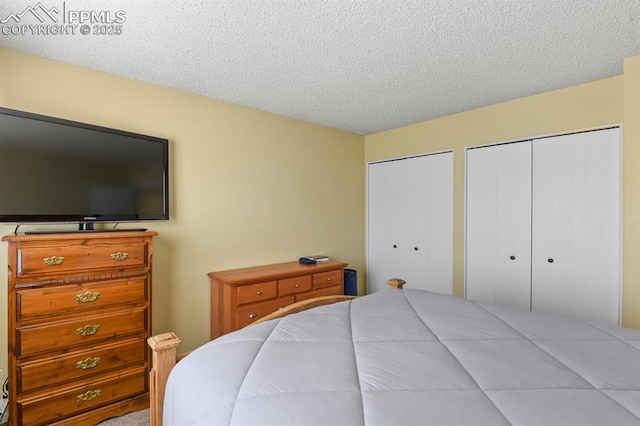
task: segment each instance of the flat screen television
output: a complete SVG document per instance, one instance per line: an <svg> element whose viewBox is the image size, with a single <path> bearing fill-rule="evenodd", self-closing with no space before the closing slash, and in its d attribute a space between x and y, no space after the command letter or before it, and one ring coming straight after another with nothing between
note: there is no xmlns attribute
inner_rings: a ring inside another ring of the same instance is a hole
<svg viewBox="0 0 640 426"><path fill-rule="evenodd" d="M168 180L168 140L134 133L4 108L0 108L0 222L21 224L44 223L79 223L78 230L92 230L94 223L163 220L169 219Z"/></svg>

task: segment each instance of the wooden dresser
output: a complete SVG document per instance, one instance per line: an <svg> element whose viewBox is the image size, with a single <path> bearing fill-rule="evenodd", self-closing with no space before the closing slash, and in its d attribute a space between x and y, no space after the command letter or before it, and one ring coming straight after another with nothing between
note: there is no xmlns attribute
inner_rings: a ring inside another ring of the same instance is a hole
<svg viewBox="0 0 640 426"><path fill-rule="evenodd" d="M149 407L149 353L145 339L150 338L151 310L152 238L156 232L112 232L27 235L9 235L2 239L8 242L8 274L9 425L92 425L110 417Z"/></svg>
<svg viewBox="0 0 640 426"><path fill-rule="evenodd" d="M311 265L304 265L297 262L292 262L208 273L211 280L211 339L244 327L264 316L295 302L315 297L343 294L343 277L344 269L348 264L335 261L330 261Z"/></svg>

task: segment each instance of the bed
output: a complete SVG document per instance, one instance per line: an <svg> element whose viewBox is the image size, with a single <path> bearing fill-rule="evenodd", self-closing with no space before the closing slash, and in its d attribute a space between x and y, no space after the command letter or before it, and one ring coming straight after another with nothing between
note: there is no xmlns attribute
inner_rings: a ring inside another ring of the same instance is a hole
<svg viewBox="0 0 640 426"><path fill-rule="evenodd" d="M640 331L595 324L414 289L386 291L323 306L253 325L213 340L192 352L173 367L165 387L164 425L539 425L640 425ZM154 349L154 356L162 357L163 351ZM175 345L175 340L165 339L168 346Z"/></svg>

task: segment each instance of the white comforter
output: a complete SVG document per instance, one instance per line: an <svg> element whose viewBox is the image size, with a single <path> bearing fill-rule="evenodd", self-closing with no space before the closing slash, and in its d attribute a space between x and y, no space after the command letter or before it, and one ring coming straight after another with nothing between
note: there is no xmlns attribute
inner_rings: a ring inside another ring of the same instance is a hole
<svg viewBox="0 0 640 426"><path fill-rule="evenodd" d="M581 425L640 425L640 331L593 324L417 290L406 289L384 291L350 301L322 307L249 327L221 337L197 349L176 366L169 379L164 407L165 425Z"/></svg>

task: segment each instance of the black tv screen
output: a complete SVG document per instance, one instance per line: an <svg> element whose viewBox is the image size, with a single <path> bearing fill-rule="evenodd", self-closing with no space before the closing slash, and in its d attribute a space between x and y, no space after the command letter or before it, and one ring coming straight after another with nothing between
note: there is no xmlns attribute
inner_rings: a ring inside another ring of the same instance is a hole
<svg viewBox="0 0 640 426"><path fill-rule="evenodd" d="M160 220L169 218L168 199L168 141L164 139L3 108L0 108L0 222L24 223L43 222L76 222L81 223Z"/></svg>

